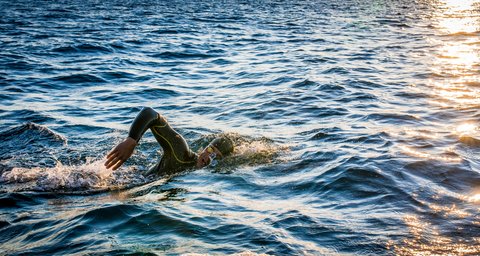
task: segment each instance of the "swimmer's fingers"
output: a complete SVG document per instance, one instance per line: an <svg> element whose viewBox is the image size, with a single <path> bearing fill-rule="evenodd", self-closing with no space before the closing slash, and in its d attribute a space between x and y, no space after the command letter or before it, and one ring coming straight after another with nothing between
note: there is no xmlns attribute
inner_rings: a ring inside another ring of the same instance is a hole
<svg viewBox="0 0 480 256"><path fill-rule="evenodd" d="M107 169L111 167L112 167L112 170L116 170L117 169L121 166L123 165L123 163L129 158L116 157L113 161L112 160L108 166L107 164Z"/></svg>
<svg viewBox="0 0 480 256"><path fill-rule="evenodd" d="M132 154L125 154L125 152L119 152L114 150L113 154L110 154L105 164L106 168L108 169L112 167L114 167L111 169L115 170L119 168L130 156Z"/></svg>
<svg viewBox="0 0 480 256"><path fill-rule="evenodd" d="M114 148L113 150L111 150L107 156L107 159L110 159L113 154L114 156L115 150Z"/></svg>
<svg viewBox="0 0 480 256"><path fill-rule="evenodd" d="M118 156L118 152L113 151L107 156L108 158L105 163L106 168L108 169L113 166L117 164L119 161L123 163L125 161L122 161L120 156Z"/></svg>
<svg viewBox="0 0 480 256"><path fill-rule="evenodd" d="M129 137L125 140L125 141L116 146L107 156L107 161L106 159L105 165L107 169L111 167L114 167L111 169L115 170L119 168L132 154L137 143L136 141Z"/></svg>
<svg viewBox="0 0 480 256"><path fill-rule="evenodd" d="M126 158L125 160L121 160L116 163L113 167L112 170L116 170L117 169L121 166L123 165L124 162L125 164Z"/></svg>

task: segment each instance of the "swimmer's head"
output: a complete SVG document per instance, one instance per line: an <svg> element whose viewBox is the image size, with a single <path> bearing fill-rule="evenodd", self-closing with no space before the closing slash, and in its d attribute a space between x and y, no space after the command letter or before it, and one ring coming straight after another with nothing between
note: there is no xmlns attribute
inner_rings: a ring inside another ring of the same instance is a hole
<svg viewBox="0 0 480 256"><path fill-rule="evenodd" d="M229 138L224 136L220 137L218 137L209 144L215 147L221 152L221 156L223 156L223 157L231 153L234 149L234 145L233 141Z"/></svg>
<svg viewBox="0 0 480 256"><path fill-rule="evenodd" d="M227 137L223 136L217 138L210 143L202 152L197 159L196 168L202 168L211 164L216 163L215 157L222 158L234 151L234 144L232 140Z"/></svg>

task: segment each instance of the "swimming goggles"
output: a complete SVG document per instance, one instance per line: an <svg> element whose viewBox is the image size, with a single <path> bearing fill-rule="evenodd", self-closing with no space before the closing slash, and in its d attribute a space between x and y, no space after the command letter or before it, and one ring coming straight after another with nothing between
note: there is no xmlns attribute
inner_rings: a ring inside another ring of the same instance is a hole
<svg viewBox="0 0 480 256"><path fill-rule="evenodd" d="M217 162L219 161L215 160L216 156L216 154L213 149L212 147L208 147L207 150L208 154L209 152L209 157L210 161L209 166L215 166L219 163Z"/></svg>

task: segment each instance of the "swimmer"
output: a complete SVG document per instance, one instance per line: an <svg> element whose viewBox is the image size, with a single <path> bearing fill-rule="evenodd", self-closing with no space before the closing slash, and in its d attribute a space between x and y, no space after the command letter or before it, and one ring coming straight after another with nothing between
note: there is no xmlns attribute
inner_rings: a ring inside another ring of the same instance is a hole
<svg viewBox="0 0 480 256"><path fill-rule="evenodd" d="M147 129L150 129L157 141L163 149L164 153L160 161L147 172L147 174L155 173L160 174L170 173L193 166L199 169L210 165L214 166L218 160L233 152L234 144L232 140L226 136L222 136L215 139L198 155L190 150L184 138L173 129L167 122L167 120L150 107L143 109L137 116L131 125L128 137L111 151L108 155L105 164L106 168L118 169L132 154L138 142Z"/></svg>

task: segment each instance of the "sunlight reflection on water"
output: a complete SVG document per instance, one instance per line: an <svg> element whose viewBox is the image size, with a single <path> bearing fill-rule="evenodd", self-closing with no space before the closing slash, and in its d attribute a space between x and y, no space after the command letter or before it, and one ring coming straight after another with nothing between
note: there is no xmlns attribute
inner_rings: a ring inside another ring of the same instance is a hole
<svg viewBox="0 0 480 256"><path fill-rule="evenodd" d="M475 9L475 4L479 1L469 0L447 0L439 2L437 17L439 17L438 21L436 22L437 28L444 32L451 34L455 34L460 32L464 32L469 33L478 31L480 27L479 24L479 16Z"/></svg>
<svg viewBox="0 0 480 256"><path fill-rule="evenodd" d="M435 77L429 81L434 89L434 95L444 99L439 101L431 100L432 104L439 105L444 107L449 106L457 108L462 108L480 104L480 95L478 89L470 87L478 84L480 80L479 71L479 63L480 58L479 51L480 41L474 33L480 31L480 15L476 9L477 1L468 0L458 1L449 0L439 3L436 10L434 26L439 31L437 37L427 38L431 43L439 46L437 53L437 57L434 61L431 69Z"/></svg>
<svg viewBox="0 0 480 256"><path fill-rule="evenodd" d="M473 134L477 131L478 127L475 125L470 123L466 123L457 127L452 133L457 134L460 136L469 135L469 134Z"/></svg>
<svg viewBox="0 0 480 256"><path fill-rule="evenodd" d="M431 68L432 76L427 83L432 87L430 104L443 108L465 109L478 106L480 102L480 92L478 88L480 77L480 41L478 37L478 31L480 31L480 14L478 10L479 1L471 0L446 0L436 2L436 8L433 15L433 24L437 32L426 39L437 48ZM465 227L456 221L472 219L472 226L480 224L475 217L478 213L478 207L472 209L464 205L460 207L443 193L439 193L432 199L436 202L420 201L423 205L428 206L426 214L406 214L403 219L410 231L410 237L403 240L403 244L386 244L395 249L397 255L478 255L480 251L479 239L469 234ZM447 128L451 133L427 129L409 128L404 128L405 135L420 137L433 141L445 136L455 135L459 137L468 136L474 136L478 131L478 126L468 120L453 128ZM421 151L405 145L402 150L406 153L417 157L448 161L462 161L462 157L446 156ZM457 199L471 203L480 202L480 193L472 196L453 196ZM454 231L443 227L446 222L455 225ZM451 152L455 146L444 148Z"/></svg>
<svg viewBox="0 0 480 256"><path fill-rule="evenodd" d="M468 255L475 254L480 252L480 247L478 238L464 238L454 239L442 235L441 227L437 227L437 225L427 222L424 217L407 214L404 218L405 223L407 224L413 237L411 238L405 238L402 245L387 244L387 246L393 246L399 255ZM461 209L456 208L456 205L446 206L441 206L434 204L429 204L428 207L432 210L434 214L441 214L444 218L459 219L463 219L471 214ZM458 232L461 232L462 227L458 227Z"/></svg>

